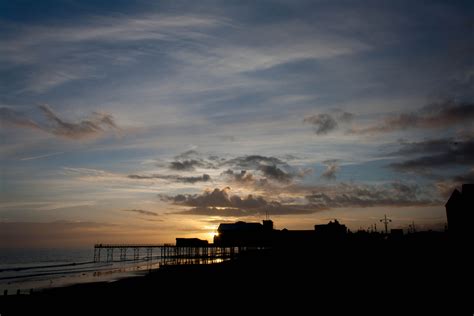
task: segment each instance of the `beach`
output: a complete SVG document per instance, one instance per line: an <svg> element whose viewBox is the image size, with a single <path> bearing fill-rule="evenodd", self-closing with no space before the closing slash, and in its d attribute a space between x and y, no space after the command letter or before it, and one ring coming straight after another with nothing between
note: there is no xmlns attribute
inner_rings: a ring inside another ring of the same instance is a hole
<svg viewBox="0 0 474 316"><path fill-rule="evenodd" d="M46 290L28 295L1 297L2 315L13 315L22 314L33 305L36 310L52 314L63 313L64 309L56 302L62 302L74 307L74 311L92 313L94 309L115 311L132 308L136 311L145 311L149 308L187 312L214 307L237 309L252 306L274 310L290 307L300 309L319 304L326 307L331 306L341 311L348 309L356 310L362 306L378 306L389 299L391 303L390 310L425 310L433 308L432 301L436 302L435 308L439 311L468 310L472 307L469 299L470 291L466 286L472 281L463 274L467 271L467 265L459 265L460 261L447 246L442 244L435 247L423 247L387 246L376 251L374 247L355 248L352 244L303 252L298 256L288 256L286 251L261 251L242 255L236 260L206 265L175 265L165 266L143 276L126 278L113 282L99 282ZM358 302L354 306L347 302Z"/></svg>

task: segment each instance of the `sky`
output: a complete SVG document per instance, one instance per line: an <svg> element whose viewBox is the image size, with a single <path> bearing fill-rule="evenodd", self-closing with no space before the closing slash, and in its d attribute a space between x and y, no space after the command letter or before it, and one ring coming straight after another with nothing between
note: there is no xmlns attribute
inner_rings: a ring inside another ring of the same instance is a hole
<svg viewBox="0 0 474 316"><path fill-rule="evenodd" d="M414 222L419 229L443 229L446 222L444 204L454 188L474 180L474 2L468 1L124 1L76 0L14 1L0 0L0 247L87 247L96 242L173 242L175 237L196 237L211 240L220 222L259 221L268 213L277 228L308 229L336 218L354 231L377 224L385 214L392 219L391 228L406 228Z"/></svg>

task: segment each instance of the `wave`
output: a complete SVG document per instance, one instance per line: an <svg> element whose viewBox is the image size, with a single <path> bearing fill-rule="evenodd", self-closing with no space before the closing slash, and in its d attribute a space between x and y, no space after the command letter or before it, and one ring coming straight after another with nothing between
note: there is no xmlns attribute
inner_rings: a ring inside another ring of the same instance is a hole
<svg viewBox="0 0 474 316"><path fill-rule="evenodd" d="M128 260L126 261L104 262L99 263L91 261L86 262L55 265L29 267L5 269L0 272L15 272L33 270L39 270L37 271L31 271L31 273L11 275L1 276L0 274L0 281L9 280L16 280L47 276L62 275L79 274L93 272L102 273L108 271L123 272L137 268L142 268L149 265L153 265L159 263L159 261L151 260ZM70 269L54 269L56 268L72 268ZM46 271L43 269L53 269L55 270ZM85 266L88 264L95 264L92 266ZM134 263L131 266L130 263Z"/></svg>
<svg viewBox="0 0 474 316"><path fill-rule="evenodd" d="M85 262L80 262L76 263L76 262L71 263L67 263L51 265L38 265L23 267L18 267L6 268L0 269L0 272L17 271L21 271L35 269L42 269L51 268L62 267L75 266L89 264L94 263L94 261L87 261Z"/></svg>

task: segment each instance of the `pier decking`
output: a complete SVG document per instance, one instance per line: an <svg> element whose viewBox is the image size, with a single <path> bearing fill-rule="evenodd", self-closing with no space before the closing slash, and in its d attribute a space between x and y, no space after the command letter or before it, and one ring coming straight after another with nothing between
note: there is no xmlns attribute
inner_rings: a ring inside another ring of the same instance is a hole
<svg viewBox="0 0 474 316"><path fill-rule="evenodd" d="M133 260L137 261L141 258L146 260L153 260L153 254L162 265L171 264L200 263L210 263L234 258L237 254L249 249L249 247L229 247L213 245L213 244L197 246L179 246L172 244L94 244L94 262L101 262L102 258L101 255L104 250L106 253L105 260L108 262L117 261L113 253L119 253L119 261ZM141 257L141 254L146 256Z"/></svg>

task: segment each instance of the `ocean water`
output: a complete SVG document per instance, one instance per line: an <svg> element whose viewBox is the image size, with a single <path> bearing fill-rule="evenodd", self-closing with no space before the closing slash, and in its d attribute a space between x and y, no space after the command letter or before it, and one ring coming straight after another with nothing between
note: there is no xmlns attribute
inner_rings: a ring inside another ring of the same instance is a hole
<svg viewBox="0 0 474 316"><path fill-rule="evenodd" d="M143 274L149 270L158 268L160 264L160 256L153 256L150 261L143 253L139 260L119 261L117 257L114 261L106 262L103 256L101 262L93 262L94 250L92 247L84 249L0 249L0 295L3 295L6 289L9 294L15 294L19 289L21 293L29 293L31 289L35 290L91 282L110 282L123 278Z"/></svg>

